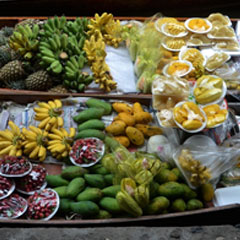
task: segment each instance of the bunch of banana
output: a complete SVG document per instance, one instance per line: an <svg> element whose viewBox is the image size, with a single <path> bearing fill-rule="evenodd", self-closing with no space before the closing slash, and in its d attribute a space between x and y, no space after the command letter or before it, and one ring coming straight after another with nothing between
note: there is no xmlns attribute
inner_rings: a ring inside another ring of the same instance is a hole
<svg viewBox="0 0 240 240"><path fill-rule="evenodd" d="M62 34L61 36L57 34L53 34L52 36L44 40L41 40L39 46L40 54L39 52L38 56L41 60L40 65L44 67L46 67L47 71L51 71L56 74L60 74L63 70L65 62L69 57L68 52L67 54L68 44L68 37L66 34Z"/></svg>
<svg viewBox="0 0 240 240"><path fill-rule="evenodd" d="M38 104L39 108L34 107L35 115L35 120L40 121L38 128L43 129L47 130L45 131L49 131L52 129L58 128L63 126L63 120L61 116L62 112L63 112L62 107L62 102L58 99L53 100L55 101L48 101L48 103L43 102L39 102Z"/></svg>
<svg viewBox="0 0 240 240"><path fill-rule="evenodd" d="M20 25L18 26L16 31L14 31L12 36L10 37L9 42L9 46L17 52L26 59L28 60L32 58L35 54L36 51L38 51L39 42L38 39L39 29L39 25L35 24L34 24L32 28L27 24L25 25Z"/></svg>
<svg viewBox="0 0 240 240"><path fill-rule="evenodd" d="M24 140L22 143L24 150L23 152L31 159L39 159L39 161L44 161L46 157L47 151L46 146L48 139L47 141L48 132L45 131L39 128L33 126L29 126L29 130L28 130L25 128L22 129L23 137L24 135Z"/></svg>
<svg viewBox="0 0 240 240"><path fill-rule="evenodd" d="M109 45L111 45L115 47L118 47L119 44L122 40L121 36L122 28L119 21L115 21L112 14L107 14L106 12L99 16L96 12L95 17L95 18L90 20L90 24L88 26L89 29L88 34L89 36L93 35L97 32L99 31L102 35L104 39L105 42Z"/></svg>
<svg viewBox="0 0 240 240"><path fill-rule="evenodd" d="M105 44L102 37L98 32L90 37L90 40L86 40L83 49L86 52L88 60L91 65L91 69L93 73L95 79L95 83L99 85L100 89L109 92L116 88L117 87L117 83L113 80L112 75L111 77L109 66L106 64L105 59L106 55L105 48Z"/></svg>
<svg viewBox="0 0 240 240"><path fill-rule="evenodd" d="M70 56L77 55L83 55L85 54L82 49L83 49L83 48L86 38L84 35L79 38L79 39L78 41L77 37L73 35L68 38L69 43L68 50L67 48L68 52L68 53Z"/></svg>
<svg viewBox="0 0 240 240"><path fill-rule="evenodd" d="M61 129L53 129L51 133L47 136L51 139L48 143L48 150L51 152L52 156L59 160L68 156L71 149L71 145L73 142L75 134L76 133L75 128L70 128L69 133L63 128L59 128Z"/></svg>
<svg viewBox="0 0 240 240"><path fill-rule="evenodd" d="M93 76L88 74L87 72L82 72L82 68L83 68L86 62L86 58L82 55L78 56L72 56L67 62L65 68L65 74L64 85L68 88L74 90L75 90L78 92L82 92L86 89L84 88L89 85L93 80Z"/></svg>
<svg viewBox="0 0 240 240"><path fill-rule="evenodd" d="M11 121L10 120L8 124L10 128L3 131L0 131L0 156L8 155L11 156L21 156L22 154L22 144L21 146L22 140L22 135L20 130L18 126L17 126Z"/></svg>
<svg viewBox="0 0 240 240"><path fill-rule="evenodd" d="M62 34L64 30L67 30L67 26L66 25L67 21L65 16L63 16L60 18L56 16L54 18L50 18L44 23L43 28L44 31L41 32L41 36L46 38L51 37L52 37L52 35L56 33L57 34Z"/></svg>
<svg viewBox="0 0 240 240"><path fill-rule="evenodd" d="M194 95L196 99L197 102L201 104L207 104L212 102L220 98L222 94L222 91L223 81L221 78L217 78L214 76L208 75L204 75L198 79L196 83L196 86L194 90Z"/></svg>
<svg viewBox="0 0 240 240"><path fill-rule="evenodd" d="M71 36L73 35L77 37L78 41L83 36L87 37L87 32L88 26L90 22L87 18L81 18L83 19L78 18L74 21L68 21L67 24L67 32L65 32Z"/></svg>

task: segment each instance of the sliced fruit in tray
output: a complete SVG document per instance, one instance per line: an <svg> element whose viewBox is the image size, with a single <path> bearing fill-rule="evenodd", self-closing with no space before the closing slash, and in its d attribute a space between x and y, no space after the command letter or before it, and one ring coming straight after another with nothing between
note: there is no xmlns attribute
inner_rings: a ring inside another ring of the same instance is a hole
<svg viewBox="0 0 240 240"><path fill-rule="evenodd" d="M46 187L47 184L45 180L47 173L45 168L37 164L33 164L33 166L31 171L29 174L22 178L19 178L16 185L16 190L21 193L25 194L30 195L34 194L34 192L42 189Z"/></svg>
<svg viewBox="0 0 240 240"><path fill-rule="evenodd" d="M26 211L28 206L27 201L22 197L15 193L13 194L7 198L4 199L0 201L0 219L17 218L23 215Z"/></svg>
<svg viewBox="0 0 240 240"><path fill-rule="evenodd" d="M0 174L1 176L10 177L22 177L30 173L32 169L32 164L26 159L22 157L8 156L6 156L1 159L0 160Z"/></svg>
<svg viewBox="0 0 240 240"><path fill-rule="evenodd" d="M59 207L60 203L59 197L57 193L54 190L50 189L44 189L34 193L33 195L28 198L28 206L27 217L28 219L45 220L45 221L51 219L56 213Z"/></svg>

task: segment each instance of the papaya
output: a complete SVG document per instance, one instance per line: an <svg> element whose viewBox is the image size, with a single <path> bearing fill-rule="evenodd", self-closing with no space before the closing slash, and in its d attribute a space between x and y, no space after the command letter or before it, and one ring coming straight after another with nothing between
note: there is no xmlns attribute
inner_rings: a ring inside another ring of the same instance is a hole
<svg viewBox="0 0 240 240"><path fill-rule="evenodd" d="M159 184L171 181L175 181L177 180L177 176L170 170L162 168L161 168L155 177L155 179Z"/></svg>
<svg viewBox="0 0 240 240"><path fill-rule="evenodd" d="M71 180L77 177L82 177L85 173L89 172L86 169L79 166L69 166L62 170L61 175L62 178L69 180Z"/></svg>
<svg viewBox="0 0 240 240"><path fill-rule="evenodd" d="M101 120L97 119L91 119L87 121L82 123L83 124L78 125L78 130L79 132L86 129L92 129L103 130L105 129L105 125Z"/></svg>
<svg viewBox="0 0 240 240"><path fill-rule="evenodd" d="M112 107L110 103L103 101L99 99L93 98L91 98L86 101L86 105L90 108L100 108L104 109L104 115L108 115L111 114L112 110Z"/></svg>
<svg viewBox="0 0 240 240"><path fill-rule="evenodd" d="M99 130L95 129L86 129L81 131L75 135L75 139L87 138L92 137L98 138L102 140L106 139L105 138L105 134Z"/></svg>
<svg viewBox="0 0 240 240"><path fill-rule="evenodd" d="M91 186L92 187L99 188L101 189L105 187L106 185L105 180L104 182L104 177L102 175L98 174L85 174L84 177L85 181L86 179L87 184Z"/></svg>
<svg viewBox="0 0 240 240"><path fill-rule="evenodd" d="M65 186L69 184L69 180L68 182L67 180L62 178L61 175L47 175L46 178L46 180L49 186L54 187L56 187Z"/></svg>
<svg viewBox="0 0 240 240"><path fill-rule="evenodd" d="M84 189L85 185L85 180L83 178L79 177L80 178L74 178L69 184L67 188L66 193L69 198L74 198Z"/></svg>
<svg viewBox="0 0 240 240"><path fill-rule="evenodd" d="M112 185L114 186L110 186L103 189L102 190L103 195L107 197L111 197L115 198L117 194L121 189L121 186L119 185Z"/></svg>
<svg viewBox="0 0 240 240"><path fill-rule="evenodd" d="M109 197L105 197L100 200L99 204L102 208L106 210L112 214L117 214L121 212L121 209L116 199L114 198Z"/></svg>
<svg viewBox="0 0 240 240"><path fill-rule="evenodd" d="M88 108L90 109L86 109L82 111L77 115L73 117L73 120L77 123L81 123L86 121L90 119L101 119L101 117L102 117L104 113L104 109L102 108Z"/></svg>
<svg viewBox="0 0 240 240"><path fill-rule="evenodd" d="M184 189L184 193L183 198L186 200L192 199L197 197L197 193L190 188L190 187L183 183L180 184L182 185Z"/></svg>
<svg viewBox="0 0 240 240"><path fill-rule="evenodd" d="M82 192L77 195L76 200L79 201L90 201L97 202L101 199L103 194L101 190L98 188L88 188L86 189Z"/></svg>
<svg viewBox="0 0 240 240"><path fill-rule="evenodd" d="M73 212L76 213L80 214L83 218L88 218L93 216L97 216L99 213L99 208L97 204L93 202L89 201L82 201L78 202L74 202L70 203L70 207Z"/></svg>

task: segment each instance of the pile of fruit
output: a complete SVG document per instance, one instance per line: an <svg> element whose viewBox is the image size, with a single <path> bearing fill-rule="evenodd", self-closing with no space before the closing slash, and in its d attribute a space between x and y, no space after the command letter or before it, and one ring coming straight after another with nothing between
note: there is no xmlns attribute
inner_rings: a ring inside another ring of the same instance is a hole
<svg viewBox="0 0 240 240"><path fill-rule="evenodd" d="M99 85L99 89L109 92L117 88L117 84L112 77L108 66L105 61L106 53L105 48L105 44L117 47L122 40L121 36L122 28L119 21L113 19L113 14L103 13L100 17L97 13L94 18L90 20L86 18L77 18L73 21L67 20L65 16L50 18L44 21L28 19L19 23L13 28L6 27L1 30L0 35L0 86L15 89L23 89L64 93L69 91L78 92L84 92L88 85L94 81ZM90 74L86 70L86 66L90 66L92 73Z"/></svg>

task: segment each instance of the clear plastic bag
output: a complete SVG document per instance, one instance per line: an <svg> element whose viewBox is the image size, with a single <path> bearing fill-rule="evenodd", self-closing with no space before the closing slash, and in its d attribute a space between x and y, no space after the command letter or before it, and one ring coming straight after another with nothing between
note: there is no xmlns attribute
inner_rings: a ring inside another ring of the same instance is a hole
<svg viewBox="0 0 240 240"><path fill-rule="evenodd" d="M200 186L202 184L209 182L215 182L221 175L221 174L225 172L234 166L240 153L240 149L223 147L202 147L189 145L185 145L178 148L176 152L173 154L173 158L177 166L180 170L184 176L188 184L191 188L195 188Z"/></svg>

